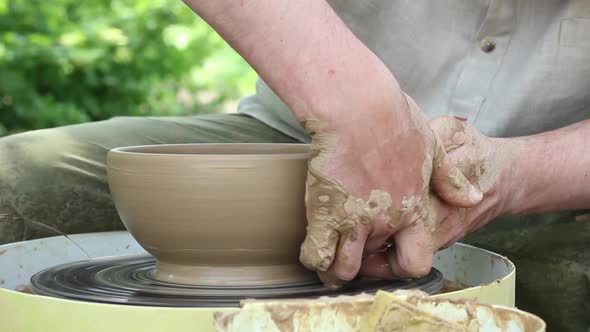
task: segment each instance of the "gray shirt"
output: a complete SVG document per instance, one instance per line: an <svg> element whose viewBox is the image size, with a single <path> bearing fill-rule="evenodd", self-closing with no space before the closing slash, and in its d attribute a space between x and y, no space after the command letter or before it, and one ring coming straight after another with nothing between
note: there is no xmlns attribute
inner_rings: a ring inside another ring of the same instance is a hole
<svg viewBox="0 0 590 332"><path fill-rule="evenodd" d="M590 0L458 0L436 1L402 0L331 0L330 4L354 34L384 62L399 81L404 91L414 98L429 117L448 114L466 118L485 134L492 136L519 136L555 129L590 117ZM299 140L308 141L308 137L285 105L263 81L258 80L255 95L242 99L238 111L249 115Z"/></svg>

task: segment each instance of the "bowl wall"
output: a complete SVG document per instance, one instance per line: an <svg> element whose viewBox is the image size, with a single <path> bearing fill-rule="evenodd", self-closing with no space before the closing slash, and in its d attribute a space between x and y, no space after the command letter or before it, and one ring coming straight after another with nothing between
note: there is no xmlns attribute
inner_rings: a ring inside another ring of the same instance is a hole
<svg viewBox="0 0 590 332"><path fill-rule="evenodd" d="M253 266L298 264L299 249L305 235L306 221L304 199L309 146L300 144L185 144L120 148L109 151L107 164L109 185L116 208L125 226L138 242L161 262L180 265L219 266Z"/></svg>

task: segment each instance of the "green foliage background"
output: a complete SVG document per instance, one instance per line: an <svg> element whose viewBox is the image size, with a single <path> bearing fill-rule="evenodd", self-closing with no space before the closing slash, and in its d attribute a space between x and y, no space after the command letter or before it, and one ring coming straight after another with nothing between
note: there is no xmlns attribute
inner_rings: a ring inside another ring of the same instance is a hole
<svg viewBox="0 0 590 332"><path fill-rule="evenodd" d="M179 0L54 0L50 1L30 0L0 0L0 135L27 130L105 119L118 115L151 116L196 114L205 111L220 110L223 104L253 92L256 74L212 29Z"/></svg>

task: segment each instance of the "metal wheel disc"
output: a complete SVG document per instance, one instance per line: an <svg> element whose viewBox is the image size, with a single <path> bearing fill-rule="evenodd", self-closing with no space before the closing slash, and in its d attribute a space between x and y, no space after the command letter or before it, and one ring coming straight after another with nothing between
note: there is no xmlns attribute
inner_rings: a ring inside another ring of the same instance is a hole
<svg viewBox="0 0 590 332"><path fill-rule="evenodd" d="M96 302L120 304L177 307L238 307L241 299L290 298L314 298L322 296L350 295L364 293L374 293L379 290L393 291L399 289L419 289L433 295L441 289L443 278L440 272L434 268L427 276L409 280L381 281L357 279L338 290L327 289L318 279L306 282L285 284L243 287L185 285L158 281L152 277L155 266L155 259L150 256L136 256L111 257L74 262L56 266L42 271L32 276L31 281L32 289L35 294L68 299Z"/></svg>

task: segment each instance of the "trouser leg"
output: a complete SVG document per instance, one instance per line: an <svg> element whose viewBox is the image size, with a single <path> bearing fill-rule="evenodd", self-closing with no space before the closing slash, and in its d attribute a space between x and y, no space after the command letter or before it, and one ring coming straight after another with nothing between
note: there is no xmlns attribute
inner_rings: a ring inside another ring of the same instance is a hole
<svg viewBox="0 0 590 332"><path fill-rule="evenodd" d="M214 114L188 117L162 117L156 118L122 117L104 121L28 132L5 137L0 140L0 244L55 235L124 229L114 207L107 185L105 164L107 152L112 148L120 146L155 144L194 143L255 142L298 143L293 139L246 115L232 114Z"/></svg>

